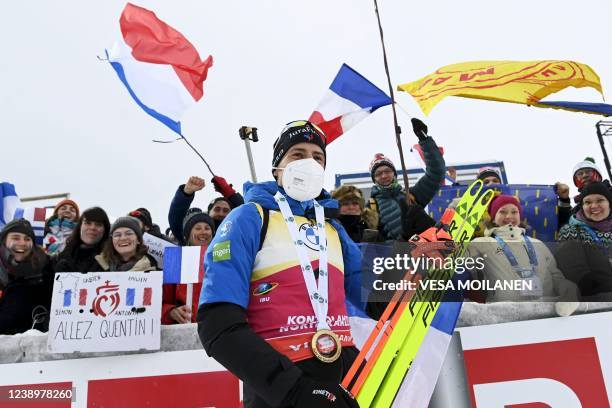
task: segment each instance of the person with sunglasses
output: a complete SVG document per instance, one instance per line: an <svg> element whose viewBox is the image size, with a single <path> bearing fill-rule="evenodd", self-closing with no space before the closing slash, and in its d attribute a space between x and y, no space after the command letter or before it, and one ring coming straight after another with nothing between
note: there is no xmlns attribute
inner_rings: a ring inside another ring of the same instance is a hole
<svg viewBox="0 0 612 408"><path fill-rule="evenodd" d="M244 187L246 204L234 209L221 224L207 250L204 263L205 271L197 317L199 336L206 352L243 381L244 407L250 408L285 407L314 408L322 407L355 408L359 406L350 394L339 385L358 353L353 341L345 301L348 275L359 274L361 253L335 217L338 213L338 204L323 187L324 171L327 162L325 133L309 121L296 121L288 124L274 144L272 174L275 180L256 184L246 183Z"/></svg>
<svg viewBox="0 0 612 408"><path fill-rule="evenodd" d="M149 271L157 269L157 264L154 258L147 254L147 247L143 242L142 231L138 222L134 217L120 217L111 226L109 239L105 243L101 254L94 257L104 271Z"/></svg>

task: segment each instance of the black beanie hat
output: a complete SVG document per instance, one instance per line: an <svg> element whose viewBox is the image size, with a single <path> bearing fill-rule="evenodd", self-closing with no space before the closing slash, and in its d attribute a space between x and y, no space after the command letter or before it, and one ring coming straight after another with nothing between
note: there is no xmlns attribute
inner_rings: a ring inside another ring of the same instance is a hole
<svg viewBox="0 0 612 408"><path fill-rule="evenodd" d="M149 229L152 228L152 218L150 212L145 208L139 208L131 212L127 215L138 219L143 223L144 227L145 226L149 228Z"/></svg>
<svg viewBox="0 0 612 408"><path fill-rule="evenodd" d="M143 243L143 233L138 222L136 218L129 216L123 216L125 217L120 217L116 219L112 226L110 230L110 235L112 235L115 230L119 228L128 228L134 231L138 238L139 242Z"/></svg>
<svg viewBox="0 0 612 408"><path fill-rule="evenodd" d="M318 145L326 156L326 136L322 130L319 127L308 121L302 120L288 123L282 131L281 134L274 143L274 149L272 163L272 167L277 167L288 150L293 146L297 144L306 142Z"/></svg>
<svg viewBox="0 0 612 408"><path fill-rule="evenodd" d="M479 170L477 176L478 181L479 180L483 180L488 177L495 177L499 179L501 181L502 179L499 173L495 168L491 167L484 167L480 169Z"/></svg>
<svg viewBox="0 0 612 408"><path fill-rule="evenodd" d="M24 234L28 236L35 242L35 235L32 227L29 221L25 219L16 219L6 224L0 233L0 245L4 245L4 242L8 234L12 232L15 233L20 233Z"/></svg>
<svg viewBox="0 0 612 408"><path fill-rule="evenodd" d="M213 237L215 233L215 223L213 219L207 214L198 209L189 209L193 211L187 213L183 220L183 239L185 243L187 243L192 229L197 223L202 222L206 223L211 227Z"/></svg>
<svg viewBox="0 0 612 408"><path fill-rule="evenodd" d="M597 194L604 196L612 206L612 192L609 185L605 183L601 182L593 182L588 184L581 190L582 199L583 201L588 195Z"/></svg>

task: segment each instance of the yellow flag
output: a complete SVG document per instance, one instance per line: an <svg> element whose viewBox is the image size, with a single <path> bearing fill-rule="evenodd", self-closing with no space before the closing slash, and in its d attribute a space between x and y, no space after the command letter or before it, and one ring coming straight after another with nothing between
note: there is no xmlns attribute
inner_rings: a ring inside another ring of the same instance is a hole
<svg viewBox="0 0 612 408"><path fill-rule="evenodd" d="M447 96L457 96L531 105L537 105L540 100L548 95L559 91L570 86L577 87L592 87L602 93L599 77L592 68L585 64L572 61L561 61L548 60L527 62L511 61L480 61L459 63L442 67L435 72L417 81L397 86L398 90L408 92L416 99L424 113L428 114L438 102Z"/></svg>

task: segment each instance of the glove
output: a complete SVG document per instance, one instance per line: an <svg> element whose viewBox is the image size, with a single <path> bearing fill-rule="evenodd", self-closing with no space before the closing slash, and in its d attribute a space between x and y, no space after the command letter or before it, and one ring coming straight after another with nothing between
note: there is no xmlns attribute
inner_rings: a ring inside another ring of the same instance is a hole
<svg viewBox="0 0 612 408"><path fill-rule="evenodd" d="M298 408L360 408L355 399L342 387L338 384L317 382L303 375L297 382L293 390L292 397L290 400L291 406Z"/></svg>
<svg viewBox="0 0 612 408"><path fill-rule="evenodd" d="M435 221L428 215L420 205L415 203L408 205L404 199L399 202L400 206L401 216L402 236L405 240L409 240L414 235L419 234L431 227L435 225Z"/></svg>
<svg viewBox="0 0 612 408"><path fill-rule="evenodd" d="M234 190L232 185L227 183L227 181L222 177L218 176L214 176L211 181L213 184L216 191L222 194L223 197L227 199L231 196L237 192Z"/></svg>
<svg viewBox="0 0 612 408"><path fill-rule="evenodd" d="M420 120L416 118L412 118L411 121L413 127L413 131L419 140L420 141L424 141L427 137L427 133L428 129L427 125Z"/></svg>

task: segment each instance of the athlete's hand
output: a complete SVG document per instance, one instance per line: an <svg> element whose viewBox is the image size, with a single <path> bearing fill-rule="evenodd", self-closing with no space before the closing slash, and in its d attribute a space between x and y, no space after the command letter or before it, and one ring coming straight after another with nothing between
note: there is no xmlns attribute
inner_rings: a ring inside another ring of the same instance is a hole
<svg viewBox="0 0 612 408"><path fill-rule="evenodd" d="M191 323L191 315L192 317L191 309L189 306L185 305L177 307L176 307L170 311L170 317L174 320L179 323Z"/></svg>
<svg viewBox="0 0 612 408"><path fill-rule="evenodd" d="M343 387L338 384L317 382L307 377L303 376L297 381L291 400L293 407L298 408L359 408L357 401Z"/></svg>
<svg viewBox="0 0 612 408"><path fill-rule="evenodd" d="M194 193L203 189L205 185L205 180L196 176L191 176L188 180L183 189L185 193L185 194L190 195Z"/></svg>

